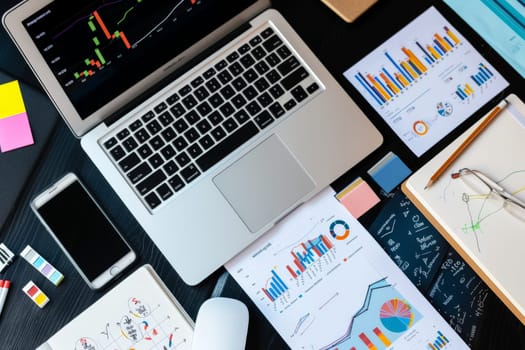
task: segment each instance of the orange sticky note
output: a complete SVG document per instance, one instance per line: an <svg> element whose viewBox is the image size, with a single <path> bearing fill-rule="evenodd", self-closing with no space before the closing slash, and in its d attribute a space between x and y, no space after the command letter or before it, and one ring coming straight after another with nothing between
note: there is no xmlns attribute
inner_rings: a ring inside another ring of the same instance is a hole
<svg viewBox="0 0 525 350"><path fill-rule="evenodd" d="M336 195L336 197L352 215L355 218L359 218L376 204L380 202L380 199L369 185L363 179L359 177L350 184L343 190Z"/></svg>

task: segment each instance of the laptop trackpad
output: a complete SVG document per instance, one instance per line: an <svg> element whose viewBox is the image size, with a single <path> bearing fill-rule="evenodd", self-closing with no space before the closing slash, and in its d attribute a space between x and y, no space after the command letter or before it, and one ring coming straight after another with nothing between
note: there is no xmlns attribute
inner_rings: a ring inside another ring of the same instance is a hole
<svg viewBox="0 0 525 350"><path fill-rule="evenodd" d="M213 181L230 204L247 226L251 232L257 232L265 225L271 222L297 202L297 201L315 188L314 182L278 137L274 135L264 141L251 151L215 177Z"/></svg>

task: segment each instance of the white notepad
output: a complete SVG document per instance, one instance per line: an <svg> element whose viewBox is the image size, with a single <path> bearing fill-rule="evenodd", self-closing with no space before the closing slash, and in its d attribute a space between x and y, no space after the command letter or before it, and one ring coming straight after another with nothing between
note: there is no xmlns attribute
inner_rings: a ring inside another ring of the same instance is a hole
<svg viewBox="0 0 525 350"><path fill-rule="evenodd" d="M492 197L488 198L483 193L477 193L473 187L461 179L452 179L451 174L462 168L476 169L499 183L505 189L523 201L525 196L525 105L516 95L512 94L505 99L510 103L474 141L434 184L426 190L424 188L431 176L482 120L477 123L411 176L402 186L404 192L423 211L449 242L475 270L521 321L525 324L525 276L520 272L525 263L523 248L525 244L525 221L510 214L507 209L502 209L500 203Z"/></svg>
<svg viewBox="0 0 525 350"><path fill-rule="evenodd" d="M102 349L127 350L132 349L139 350L143 349L158 350L170 349L187 350L191 349L191 345L194 323L163 283L150 265L144 265L138 269L56 333L36 350L46 350L71 349L77 350L86 349L98 350Z"/></svg>

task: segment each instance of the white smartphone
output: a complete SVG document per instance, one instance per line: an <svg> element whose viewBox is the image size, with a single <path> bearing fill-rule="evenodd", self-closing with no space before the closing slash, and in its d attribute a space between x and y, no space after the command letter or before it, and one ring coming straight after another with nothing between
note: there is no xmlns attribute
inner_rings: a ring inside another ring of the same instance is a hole
<svg viewBox="0 0 525 350"><path fill-rule="evenodd" d="M33 210L83 278L92 289L97 289L103 286L125 269L137 258L135 253L74 173L69 173L36 197L31 204Z"/></svg>

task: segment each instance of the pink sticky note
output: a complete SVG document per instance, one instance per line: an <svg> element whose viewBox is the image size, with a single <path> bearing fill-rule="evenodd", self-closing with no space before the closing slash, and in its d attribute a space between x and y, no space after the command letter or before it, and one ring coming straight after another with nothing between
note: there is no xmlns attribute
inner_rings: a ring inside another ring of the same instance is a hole
<svg viewBox="0 0 525 350"><path fill-rule="evenodd" d="M25 112L4 119L0 119L0 151L5 152L13 150L25 146L32 145L34 141L27 114Z"/></svg>
<svg viewBox="0 0 525 350"><path fill-rule="evenodd" d="M380 199L366 182L359 178L351 184L344 190L339 193L336 197L347 209L351 213L354 218L358 218L365 213L381 200Z"/></svg>

